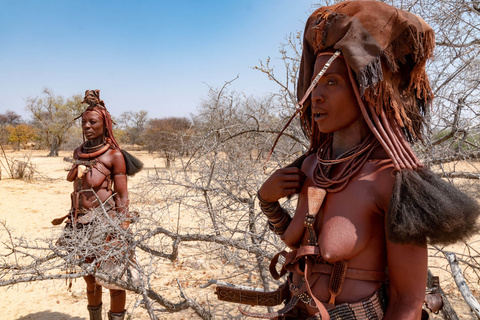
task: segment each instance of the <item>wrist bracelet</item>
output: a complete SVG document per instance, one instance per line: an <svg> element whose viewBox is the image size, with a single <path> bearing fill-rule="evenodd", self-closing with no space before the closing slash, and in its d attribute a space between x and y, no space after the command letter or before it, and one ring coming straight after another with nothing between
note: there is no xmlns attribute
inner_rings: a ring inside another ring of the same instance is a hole
<svg viewBox="0 0 480 320"><path fill-rule="evenodd" d="M257 196L259 200L259 204L262 211L266 216L268 220L268 225L271 231L279 235L283 234L287 228L290 223L292 219L288 213L285 209L281 207L279 201L271 202L266 201L260 197L259 193L257 191Z"/></svg>

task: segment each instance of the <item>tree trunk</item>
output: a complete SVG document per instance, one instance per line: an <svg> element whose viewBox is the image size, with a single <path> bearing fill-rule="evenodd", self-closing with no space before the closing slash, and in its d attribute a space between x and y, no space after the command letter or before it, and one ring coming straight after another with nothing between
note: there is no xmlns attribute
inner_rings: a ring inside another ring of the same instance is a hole
<svg viewBox="0 0 480 320"><path fill-rule="evenodd" d="M165 163L166 169L169 169L171 166L171 162L169 154L166 151L165 156Z"/></svg>
<svg viewBox="0 0 480 320"><path fill-rule="evenodd" d="M59 146L56 138L55 137L52 141L51 145L50 152L48 155L48 157L56 157L58 156L58 152Z"/></svg>

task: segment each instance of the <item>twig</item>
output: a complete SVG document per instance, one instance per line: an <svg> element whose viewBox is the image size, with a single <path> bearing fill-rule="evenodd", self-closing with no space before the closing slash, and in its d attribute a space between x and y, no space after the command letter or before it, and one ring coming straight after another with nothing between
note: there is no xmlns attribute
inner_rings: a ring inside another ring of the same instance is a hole
<svg viewBox="0 0 480 320"><path fill-rule="evenodd" d="M249 253L260 254L270 259L273 258L274 254L266 251L257 246L250 245L244 241L240 240L228 239L224 237L220 236L211 235L193 234L181 235L167 230L161 227L158 227L147 234L143 237L142 242L146 239L150 238L157 234L164 234L169 237L173 239L177 239L180 241L200 241L217 243L229 246L249 252ZM138 247L144 250L150 250L148 247L139 245ZM155 250L151 251L154 252Z"/></svg>
<svg viewBox="0 0 480 320"><path fill-rule="evenodd" d="M13 177L13 171L12 166L13 165L9 164L10 159L8 159L8 158L3 147L3 145L0 145L0 148L2 152L3 156L5 160L6 166L5 168L7 169L10 176L11 177ZM3 161L2 164L3 166Z"/></svg>
<svg viewBox="0 0 480 320"><path fill-rule="evenodd" d="M19 265L15 247L10 230L7 227L5 221L0 221L0 224L4 227L7 232L9 236L10 241L12 245L12 247L11 249L14 254L16 265L17 266ZM2 149L3 151L3 148Z"/></svg>
<svg viewBox="0 0 480 320"><path fill-rule="evenodd" d="M187 297L178 279L176 279L180 292L181 297L186 300L188 304L202 319L207 320L213 320L214 316L209 312L196 303L195 301Z"/></svg>
<svg viewBox="0 0 480 320"><path fill-rule="evenodd" d="M80 272L68 274L46 275L34 275L25 277L17 278L12 279L4 281L0 281L0 287L3 286L9 286L15 284L27 282L33 282L50 280L61 279L72 279L79 278L85 276L89 274L89 272L85 271L81 272Z"/></svg>

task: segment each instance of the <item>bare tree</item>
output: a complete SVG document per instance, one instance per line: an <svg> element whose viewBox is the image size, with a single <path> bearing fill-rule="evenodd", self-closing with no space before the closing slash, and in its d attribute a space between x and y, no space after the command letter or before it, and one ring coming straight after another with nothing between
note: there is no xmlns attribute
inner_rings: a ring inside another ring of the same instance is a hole
<svg viewBox="0 0 480 320"><path fill-rule="evenodd" d="M118 121L120 128L124 130L127 134L128 138L128 143L132 144L136 144L140 145L143 144L141 138L148 120L148 112L144 110L141 110L137 112L132 111L124 112L120 115Z"/></svg>
<svg viewBox="0 0 480 320"><path fill-rule="evenodd" d="M158 204L154 209L167 211L177 207L179 214L188 216L194 227L182 227L181 231L161 232L178 246L187 246L190 241L198 244L190 248L197 260L221 261L223 266L222 280L237 283L248 284L268 290L274 286L267 267L268 261L278 251L284 247L283 243L269 231L264 217L256 203L256 192L266 176L263 171L266 152L270 150L272 138L278 134L279 130L275 128L279 118L274 115L274 98L269 97L257 99L228 91L228 81L221 89L210 88L209 97L202 104L194 121L197 136L193 140L192 149L189 157L180 158L175 170L157 170L155 175L146 183L149 194L143 196L150 198L165 199L164 210ZM290 146L298 143L294 137L286 137L291 140Z"/></svg>
<svg viewBox="0 0 480 320"><path fill-rule="evenodd" d="M9 110L8 109L5 113L1 114L0 115L0 126L9 125L10 125L14 126L22 123L23 122L20 115L19 116L16 112Z"/></svg>
<svg viewBox="0 0 480 320"><path fill-rule="evenodd" d="M144 144L144 148L150 152L159 152L165 159L167 169L170 167L172 161L175 161L175 156L182 156L187 152L190 145L194 129L190 120L184 117L168 117L170 118L150 119L147 124L146 128L141 138Z"/></svg>
<svg viewBox="0 0 480 320"><path fill-rule="evenodd" d="M47 143L50 148L49 156L58 156L58 152L60 148L65 142L68 136L69 129L75 124L75 119L82 113L82 99L81 95L74 95L66 100L61 96L55 95L52 90L45 88L41 96L27 99L27 107L33 117L32 125L37 127L43 141Z"/></svg>
<svg viewBox="0 0 480 320"><path fill-rule="evenodd" d="M288 35L281 44L279 52L280 56L272 63L272 57L267 57L266 61L260 60L259 65L253 68L258 70L264 74L272 81L278 85L278 92L274 95L277 107L277 113L281 120L276 124L280 131L282 127L294 113L297 104L296 89L302 51L301 52L303 37L302 32L298 31ZM304 152L309 146L309 141L304 135L299 121L293 121L290 126L286 129L285 134L291 137L296 137L299 146ZM275 62L279 63L280 67L274 66Z"/></svg>

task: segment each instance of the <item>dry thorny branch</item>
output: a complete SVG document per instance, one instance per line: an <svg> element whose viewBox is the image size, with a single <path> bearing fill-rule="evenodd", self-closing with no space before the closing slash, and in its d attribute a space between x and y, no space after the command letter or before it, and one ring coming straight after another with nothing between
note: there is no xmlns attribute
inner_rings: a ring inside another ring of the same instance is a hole
<svg viewBox="0 0 480 320"><path fill-rule="evenodd" d="M89 273L138 293L139 304L147 309L151 320L166 312L177 312L190 308L203 319L239 317L233 307L216 301L209 288L198 289L209 282L206 278L189 287L178 267L189 260L193 267L188 273L189 278L205 272L205 268L220 270L218 278L212 280L227 282L271 290L277 285L268 274L266 266L270 258L285 245L267 229L265 221L256 204L256 192L268 173L296 157L308 144L302 137L298 124L291 127L280 141L266 175L263 171L264 159L277 132L296 104L295 89L301 38L300 33L289 36L280 53L286 76L278 76L268 60L257 68L278 84L280 89L278 95L261 98L251 98L228 91L228 82L219 91L211 88L209 99L204 102L199 115L194 118L195 138L190 139L184 150L188 157L178 157L171 169L151 171L148 179L130 191L131 204L140 212L140 217L129 232L123 232L112 220L87 228L80 238L71 239L75 245L57 246L54 239L35 240L15 237L4 223L0 238L3 244L0 272L0 287L22 282L77 278ZM429 117L426 143L417 147L425 163L436 171L460 184L477 179L465 189L474 194L478 191L479 168L478 163L480 139L479 44L479 4L474 1L389 1L398 7L402 6L419 14L437 30L437 46L436 57L430 66L431 83L437 97ZM480 289L480 256L479 241L454 247L467 282L477 296ZM140 282L125 282L102 271L97 265L111 257L127 256L136 251ZM107 233L112 234L128 246L113 246L106 251L104 239ZM451 248L431 247L430 255L432 259L442 259L447 264L444 256ZM172 292L167 290L165 271L166 267L177 268L170 280L178 287ZM84 258L93 255L99 258L94 262L86 263ZM87 236L98 241L84 241ZM291 198L285 205L292 208Z"/></svg>
<svg viewBox="0 0 480 320"><path fill-rule="evenodd" d="M236 103L236 113L228 118L223 116L221 126L214 128L203 127L195 142L195 148L188 159L181 158L178 167L167 170L156 170L146 182L131 191L131 201L141 213L139 221L133 225L130 232L125 232L104 212L102 219L74 232L65 231L60 246L55 244L56 239L33 240L11 236L5 225L2 271L0 278L0 285L7 286L17 283L55 279L71 279L93 273L98 278L112 282L139 294L143 306L148 309L150 317L154 319L162 312L175 312L191 308L203 319L209 319L232 311L227 307L216 308L219 304L211 293L211 288L193 292L179 283L177 298L165 297L164 290L155 280L164 273L162 269L168 260L180 264L193 257L195 263L201 263L221 269L220 280L270 289L274 287L266 267L268 260L284 246L267 228L264 218L256 205L256 191L265 178L263 171L264 157L272 129L267 126L272 117L266 109L271 108L271 101L231 100L221 93L213 115ZM104 271L99 265L114 258L123 257L125 261L134 250L137 254L140 282L125 282ZM205 113L196 119L198 125L217 122L204 122ZM110 242L105 242L107 235L114 235ZM87 257L96 257L95 261L88 260ZM236 317L235 312L227 317ZM208 298L208 291L213 299Z"/></svg>
<svg viewBox="0 0 480 320"><path fill-rule="evenodd" d="M263 172L264 158L260 155L268 150L271 133L266 133L268 112L252 112L251 100L225 99L222 94L211 117L236 102L236 114L230 118L222 117L222 124L215 128L204 127L197 138L188 158L179 158L174 168L153 171L143 183L130 190L132 202L141 215L129 232L125 232L104 212L100 224L95 222L81 232L69 233L70 238L60 246L54 244L56 239L33 240L13 237L5 224L1 239L4 245L0 285L6 286L17 283L55 279L70 279L93 273L99 278L119 285L137 293L140 305L147 309L151 320L166 312L174 313L190 308L203 319L211 319L215 317L234 318L237 314L234 307L216 301L210 288L198 289L209 282L207 278L190 288L181 280L182 274L168 276L178 285L176 292L168 294L164 283L159 284L158 278L165 278L165 268L168 263L180 265L189 260L194 268L188 272L190 277L201 273L205 266L222 270L215 280L271 290L278 284L273 282L267 271L266 265L271 257L283 248L282 242L268 230L263 216L256 205L256 192L266 176ZM136 252L140 281L126 282L105 272L98 265L114 257L129 257L132 252ZM465 273L468 281L479 284L479 248L473 243L466 245L465 252L456 252L465 269ZM277 160L282 163L289 161L281 156L288 153L287 149L277 154ZM105 240L108 233L116 236L106 247ZM85 257L97 256L96 262L86 262ZM445 248L434 248L433 257ZM197 120L199 127L202 123L202 113ZM269 108L269 103L264 103L262 108ZM116 246L120 242L128 245Z"/></svg>

